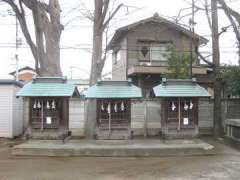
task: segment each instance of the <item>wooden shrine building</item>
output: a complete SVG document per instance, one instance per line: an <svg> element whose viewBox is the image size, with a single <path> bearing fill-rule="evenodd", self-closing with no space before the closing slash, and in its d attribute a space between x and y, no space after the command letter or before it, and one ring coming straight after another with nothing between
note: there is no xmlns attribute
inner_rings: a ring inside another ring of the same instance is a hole
<svg viewBox="0 0 240 180"><path fill-rule="evenodd" d="M79 96L79 93L76 87L72 84L67 83L67 79L62 77L35 77L33 81L25 85L17 94L18 97L24 97L25 103L25 128L27 129L26 134L32 136L34 132L39 134L40 131L42 135L44 132L49 135L49 133L54 133L58 136L64 136L69 133L68 129L69 123L69 101L70 97L75 96Z"/></svg>
<svg viewBox="0 0 240 180"><path fill-rule="evenodd" d="M198 102L199 98L206 97L210 97L210 94L202 87L198 85L195 79L190 80L182 79L167 79L163 78L162 82L163 83L153 88L156 97L160 97L162 105L161 112L161 123L162 135L165 137L183 138L188 137L192 137L197 136L199 131L198 126Z"/></svg>
<svg viewBox="0 0 240 180"><path fill-rule="evenodd" d="M96 123L96 139L127 139L131 137L131 99L142 98L142 94L141 89L135 86L129 81L99 81L98 83L88 89L84 94L87 99L97 99L97 108L96 112L97 116Z"/></svg>

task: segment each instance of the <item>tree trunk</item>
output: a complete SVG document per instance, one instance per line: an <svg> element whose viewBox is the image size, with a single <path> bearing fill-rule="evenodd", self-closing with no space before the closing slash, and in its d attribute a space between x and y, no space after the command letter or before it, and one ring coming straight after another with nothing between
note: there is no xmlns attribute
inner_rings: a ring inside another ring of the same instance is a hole
<svg viewBox="0 0 240 180"><path fill-rule="evenodd" d="M212 47L213 51L214 77L214 137L216 138L221 137L223 132L221 116L221 85L220 70L219 65L220 67L220 62L219 43L218 24L218 19L217 4L217 0L213 0L211 1L212 13Z"/></svg>
<svg viewBox="0 0 240 180"><path fill-rule="evenodd" d="M50 0L49 3L49 14L50 18L48 17L46 12L44 9L40 9L40 5L37 4L35 9L33 10L32 11L34 18L36 37L37 46L38 52L38 61L40 66L39 68L39 72L41 76L61 76L62 74L60 66L60 40L61 32L62 28L60 22L60 8L59 4L57 0Z"/></svg>
<svg viewBox="0 0 240 180"><path fill-rule="evenodd" d="M101 79L102 68L100 66L101 63L105 64L102 60L102 44L103 39L102 24L100 24L100 21L102 9L102 5L100 1L96 0L95 3L94 19L93 30L93 42L92 57L92 61L90 79L90 86L96 84L99 79ZM95 138L96 130L96 117L97 119L96 113L97 109L96 104L96 100L87 100L87 119L85 128L85 132L86 138L91 139Z"/></svg>
<svg viewBox="0 0 240 180"><path fill-rule="evenodd" d="M109 0L94 0L94 4L93 25L93 41L92 58L92 62L90 80L90 85L92 85L96 83L101 77L102 71L105 63L106 57L106 55L103 56L103 34L106 28L111 20L116 14L123 5L124 4L119 4L116 8L116 9L111 12L108 18L107 19L107 14L109 7ZM106 54L106 50L105 48L105 52Z"/></svg>
<svg viewBox="0 0 240 180"><path fill-rule="evenodd" d="M109 0L94 0L94 5L95 5L94 9L93 22L93 43L91 67L90 82L90 86L96 84L99 79L101 79L102 72L105 62L106 58L106 54L103 57L103 33L110 21L118 11L122 5L121 3L111 14L110 14L108 18L106 18L109 6ZM87 118L86 127L85 125L86 130L85 133L87 138L94 138L96 127L96 100L89 100L87 103ZM106 49L105 52L106 53Z"/></svg>
<svg viewBox="0 0 240 180"><path fill-rule="evenodd" d="M33 55L35 61L35 65L36 71L40 76L61 76L62 74L60 66L60 40L61 32L63 28L60 22L60 6L58 0L49 0L49 3L47 4L42 1L36 0L19 0L18 4L11 0L1 0L5 2L10 5L15 13L27 42L29 45ZM32 11L35 33L36 43L34 43L29 31L26 20L25 11L25 7Z"/></svg>
<svg viewBox="0 0 240 180"><path fill-rule="evenodd" d="M94 99L90 99L86 101L87 109L87 116L85 126L85 137L88 139L94 139L96 134L96 125L97 121L96 123L97 115L97 109L96 100Z"/></svg>
<svg viewBox="0 0 240 180"><path fill-rule="evenodd" d="M93 46L92 59L92 63L90 79L90 85L96 84L95 83L99 80L97 79L101 79L102 68L103 68L104 63L102 59L102 45L103 35L100 31L99 33L98 27L94 27L93 38ZM95 24L94 26L96 26Z"/></svg>

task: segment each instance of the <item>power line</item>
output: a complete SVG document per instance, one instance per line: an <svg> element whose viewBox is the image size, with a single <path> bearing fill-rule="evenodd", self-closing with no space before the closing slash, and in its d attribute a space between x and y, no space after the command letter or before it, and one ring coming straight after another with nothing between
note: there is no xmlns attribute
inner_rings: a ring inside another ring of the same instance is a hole
<svg viewBox="0 0 240 180"><path fill-rule="evenodd" d="M83 44L76 44L73 46L67 46L65 45L61 47L65 48L77 48L83 46L81 47L91 48L92 46L92 44L90 43L87 43ZM7 46L11 45L15 45L15 42L0 42L0 45L7 45ZM222 46L224 47L221 46L221 49L237 49L237 47L233 46L224 46L226 47ZM202 49L211 49L211 47L209 47L205 46L207 47L202 47ZM135 47L135 48L137 47L138 48L142 46L127 46L130 47ZM27 44L20 44L23 45L27 46ZM157 47L159 46L154 46Z"/></svg>
<svg viewBox="0 0 240 180"><path fill-rule="evenodd" d="M88 47L62 47L59 49L64 50L92 50L92 48ZM124 49L122 48L118 50L120 50L130 52L140 52L139 49ZM15 50L15 46L0 45L0 48L11 48L9 49L14 48ZM224 50L226 51L221 51L221 53L238 53L238 51L230 51L230 50L228 51ZM191 51L187 50L182 50L184 51L179 50L174 52L185 53L183 52L188 53ZM29 47L27 46L21 46L17 48L24 49L29 49ZM152 50L152 52L165 52L167 51L161 50ZM213 51L201 51L201 53L210 53ZM112 52L111 54L113 54Z"/></svg>

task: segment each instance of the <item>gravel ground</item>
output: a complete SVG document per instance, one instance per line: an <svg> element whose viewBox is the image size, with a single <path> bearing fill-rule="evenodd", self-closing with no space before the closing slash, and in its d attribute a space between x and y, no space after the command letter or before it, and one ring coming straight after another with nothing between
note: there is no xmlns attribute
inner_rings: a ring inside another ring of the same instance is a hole
<svg viewBox="0 0 240 180"><path fill-rule="evenodd" d="M146 180L150 179L177 180L210 180L208 179L217 180L240 180L240 152L229 147L212 141L210 143L214 144L219 150L217 155L211 156L178 157L150 158L107 158L85 157L63 158L23 157L16 157L11 155L11 146L21 141L16 140L14 141L0 139L0 180L79 180L89 180L96 179L100 180L102 179L109 180L132 179Z"/></svg>

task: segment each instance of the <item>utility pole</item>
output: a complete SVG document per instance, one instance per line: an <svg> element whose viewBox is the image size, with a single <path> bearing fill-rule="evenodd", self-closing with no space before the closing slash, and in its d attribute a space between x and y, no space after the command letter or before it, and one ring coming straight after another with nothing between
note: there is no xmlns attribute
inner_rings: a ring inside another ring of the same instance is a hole
<svg viewBox="0 0 240 180"><path fill-rule="evenodd" d="M195 32L194 28L195 22L194 23L195 19L195 10L194 12L195 6L195 0L192 0L192 16L189 21L189 23L191 34L190 50L190 58L189 75L191 80L192 76L192 72L193 56L193 49L195 48L194 43L194 34L195 34L194 30Z"/></svg>
<svg viewBox="0 0 240 180"><path fill-rule="evenodd" d="M15 56L16 62L16 71L15 75L16 77L16 81L19 81L19 63L18 48L19 43L18 32L18 22L17 17L15 14L16 22L16 52Z"/></svg>
<svg viewBox="0 0 240 180"><path fill-rule="evenodd" d="M70 78L72 81L73 77L73 66L70 66Z"/></svg>
<svg viewBox="0 0 240 180"><path fill-rule="evenodd" d="M218 21L218 15L217 4L217 0L211 0L211 4L212 26L212 44L213 60L214 68L213 66L214 78L214 137L217 138L221 137L223 134L222 122L221 117L221 84L220 65L220 61L219 42Z"/></svg>
<svg viewBox="0 0 240 180"><path fill-rule="evenodd" d="M15 18L15 56L16 64L15 79L17 81L19 81L19 76L18 78L19 74L19 61L18 50L20 42L18 31L18 22L17 15L15 14L10 10L8 10L8 14L11 16L14 16Z"/></svg>

